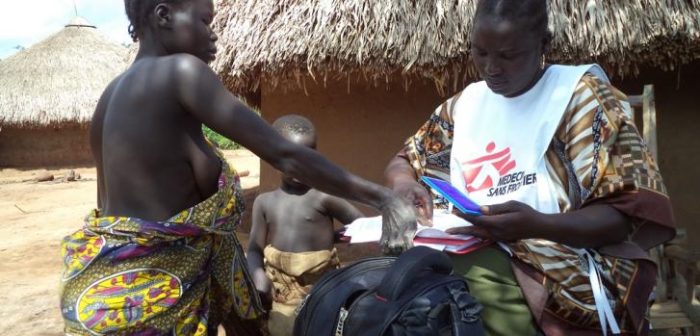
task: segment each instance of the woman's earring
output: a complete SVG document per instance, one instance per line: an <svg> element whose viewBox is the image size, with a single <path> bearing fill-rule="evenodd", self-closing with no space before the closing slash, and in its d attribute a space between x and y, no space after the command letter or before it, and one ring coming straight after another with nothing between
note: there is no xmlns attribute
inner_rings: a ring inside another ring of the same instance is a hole
<svg viewBox="0 0 700 336"><path fill-rule="evenodd" d="M546 62L545 55L542 55L541 69L544 70L545 66L546 66Z"/></svg>

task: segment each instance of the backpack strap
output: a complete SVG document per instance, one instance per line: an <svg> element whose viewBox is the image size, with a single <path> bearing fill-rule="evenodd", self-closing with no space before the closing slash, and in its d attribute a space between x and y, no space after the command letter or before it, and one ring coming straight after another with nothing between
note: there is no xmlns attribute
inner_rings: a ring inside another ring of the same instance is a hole
<svg viewBox="0 0 700 336"><path fill-rule="evenodd" d="M403 253L391 267L384 277L380 285L377 289L376 294L379 298L387 300L397 300L400 296L402 292L415 283L414 276L426 269L430 269L434 272L447 275L451 274L453 269L451 261L445 254L439 251L422 246L418 246L410 249Z"/></svg>

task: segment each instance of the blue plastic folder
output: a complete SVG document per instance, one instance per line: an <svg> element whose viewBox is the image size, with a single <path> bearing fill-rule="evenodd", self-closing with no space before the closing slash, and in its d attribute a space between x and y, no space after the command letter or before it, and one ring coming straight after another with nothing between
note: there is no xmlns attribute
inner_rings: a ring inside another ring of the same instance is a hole
<svg viewBox="0 0 700 336"><path fill-rule="evenodd" d="M421 180L431 187L434 190L445 198L462 212L462 213L474 215L481 215L480 206L474 202L456 188L449 182L439 179L423 176L422 175Z"/></svg>

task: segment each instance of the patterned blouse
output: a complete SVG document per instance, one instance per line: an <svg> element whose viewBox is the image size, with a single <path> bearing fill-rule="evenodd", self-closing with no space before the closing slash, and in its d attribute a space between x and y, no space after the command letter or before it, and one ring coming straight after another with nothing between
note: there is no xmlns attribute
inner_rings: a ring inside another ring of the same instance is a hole
<svg viewBox="0 0 700 336"><path fill-rule="evenodd" d="M621 318L621 329L634 333L649 326L644 316L647 301L655 280L655 266L645 260L643 251L671 239L674 235L671 205L657 165L630 119L631 109L623 93L590 74L586 74L581 79L567 107L560 125L546 153L547 169L562 213L601 203L608 204L627 216L634 229L628 242L615 246L601 248L595 255L604 270L609 297L616 297L615 315ZM578 253L569 247L540 239L529 239L508 244L515 255L514 264L545 287L548 297L544 311L572 324L586 328L597 328L599 323L587 275ZM449 179L450 150L452 146L454 107L461 96L461 92L440 105L418 132L407 140L399 155L410 163L417 174ZM436 207L443 207L447 203L436 197ZM644 299L629 299L640 296ZM525 291L526 296L533 294Z"/></svg>

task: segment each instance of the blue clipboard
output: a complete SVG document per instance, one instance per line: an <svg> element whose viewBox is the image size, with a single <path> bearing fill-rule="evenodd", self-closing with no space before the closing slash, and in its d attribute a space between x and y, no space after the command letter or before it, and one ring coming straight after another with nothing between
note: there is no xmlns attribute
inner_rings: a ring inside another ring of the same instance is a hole
<svg viewBox="0 0 700 336"><path fill-rule="evenodd" d="M439 194L443 196L463 213L477 216L481 215L480 206L470 199L450 183L444 180L423 176L420 179L428 185Z"/></svg>

